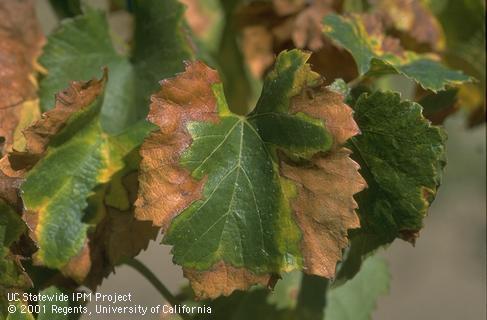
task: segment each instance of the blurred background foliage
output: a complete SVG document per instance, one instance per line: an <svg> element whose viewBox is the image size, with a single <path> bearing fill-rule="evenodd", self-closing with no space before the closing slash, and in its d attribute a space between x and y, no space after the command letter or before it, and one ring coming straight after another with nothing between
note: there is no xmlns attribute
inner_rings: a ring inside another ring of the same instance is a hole
<svg viewBox="0 0 487 320"><path fill-rule="evenodd" d="M380 28L388 38L402 49L431 54L444 62L453 69L458 69L475 78L475 82L462 85L458 91L452 90L433 98L431 93L404 81L397 85L397 77L387 77L378 83L382 89L394 88L408 94L403 97L423 101L424 113L435 123L440 123L447 116L460 110L465 114L467 126L473 127L485 121L485 2L480 0L398 0L392 1L380 0L180 0L187 6L186 15L188 37L194 44L196 57L217 68L222 75L229 104L238 113L248 112L255 102L260 93L262 79L272 65L277 54L285 49L300 48L313 52L310 61L314 70L321 74L328 84L340 77L347 82L357 78L357 68L351 55L345 50L338 47L322 33L322 19L331 12L348 15L359 14L374 23L374 28ZM122 51L131 49L127 47L121 48L120 43L130 43L133 22L130 12L134 4L129 0L98 1L86 0L81 3L107 12L114 43ZM46 19L41 19L45 31L51 32L60 19L79 14L80 0L49 0L55 10L45 8Z"/></svg>

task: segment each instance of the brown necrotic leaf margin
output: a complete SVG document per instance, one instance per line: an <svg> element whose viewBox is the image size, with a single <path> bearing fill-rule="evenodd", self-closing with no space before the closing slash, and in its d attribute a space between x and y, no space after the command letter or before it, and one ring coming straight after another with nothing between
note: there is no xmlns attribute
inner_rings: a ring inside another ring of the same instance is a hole
<svg viewBox="0 0 487 320"><path fill-rule="evenodd" d="M32 114L28 115L23 113L38 113L37 93L37 83L34 75L36 68L36 61L41 52L41 48L45 40L35 15L34 1L2 0L0 4L0 156L11 150L14 143L14 138L18 125L22 122L22 118L29 118Z"/></svg>
<svg viewBox="0 0 487 320"><path fill-rule="evenodd" d="M353 118L353 110L344 103L342 96L323 87L318 87L294 98L291 104L291 113L303 112L315 118L323 120L327 128L334 138L333 147L329 152L315 154L308 162L296 164L289 160L281 153L280 171L283 176L291 180L297 185L298 194L292 203L292 207L299 225L303 233L301 246L305 263L304 269L306 273L318 275L328 278L334 278L336 263L341 260L342 249L348 245L348 229L360 228L360 223L355 210L359 207L352 196L366 187L366 183L359 173L359 165L350 158L351 151L341 146L348 140L360 132L358 127Z"/></svg>
<svg viewBox="0 0 487 320"><path fill-rule="evenodd" d="M351 137L359 133L358 125L353 120L352 109L342 102L344 97L322 86L313 89L309 88L291 100L290 114L303 113L316 119L322 120L334 138L332 149L325 153L318 153L306 160L297 162L278 151L281 176L291 180L297 189L297 196L290 201L295 218L302 232L301 246L304 260L304 272L330 278L334 277L336 264L341 258L341 252L348 244L348 230L361 227L355 211L357 204L352 196L366 187L366 183L358 172L359 165L349 158L351 151L341 146ZM148 120L159 127L146 140L139 151L142 157L141 166L139 197L136 202L136 219L149 220L167 230L172 220L193 202L202 198L202 190L206 179L197 180L179 163L181 155L192 143L192 139L186 127L187 122L198 121L217 123L219 118L216 99L212 90L212 85L221 82L216 72L200 62L186 64L186 71L173 78L161 82L162 91L153 96ZM215 298L221 295L228 295L235 290L245 290L255 284L271 286L277 275L267 274L256 274L247 269L233 266L221 260L206 271L184 268L184 274L190 281L198 299Z"/></svg>
<svg viewBox="0 0 487 320"><path fill-rule="evenodd" d="M56 103L53 109L43 114L41 118L30 126L23 130L26 141L26 146L24 151L12 151L8 156L11 165L14 170L27 170L33 167L42 157L48 146L51 139L63 129L72 115L90 105L97 97L103 93L104 87L108 79L108 70L104 68L103 78L100 80L91 80L86 82L80 81L73 81L68 88L56 95Z"/></svg>
<svg viewBox="0 0 487 320"><path fill-rule="evenodd" d="M141 165L141 171L146 173L139 176L140 189L138 198L136 202L136 217L141 220L151 220L154 225L160 226L166 231L172 219L193 202L201 198L204 181L198 181L191 177L191 173L180 166L179 161L182 152L190 146L192 140L185 124L191 121L201 121L218 122L218 116L216 108L216 100L211 89L211 84L220 82L217 72L210 69L200 62L186 63L186 71L174 78L161 81L163 90L152 96L148 120L159 127L158 131L151 133L142 146L140 152L142 158Z"/></svg>
<svg viewBox="0 0 487 320"><path fill-rule="evenodd" d="M205 179L199 181L191 177L191 173L180 166L179 160L182 153L191 145L192 139L185 124L191 121L203 121L215 123L219 121L217 109L217 102L210 85L221 82L217 72L211 69L201 62L186 63L186 71L173 78L161 81L162 90L153 96L148 119L152 123L158 126L160 130L153 132L145 141L141 148L140 153L142 157L141 166L141 172L146 173L139 176L139 197L135 203L136 207L136 218L142 220L151 220L154 225L161 226L163 230L167 230L173 218L195 201L202 198L202 191ZM237 268L221 262L214 265L211 270L203 271L188 269L184 269L184 274L191 282L194 291L199 299L214 298L222 294L228 295L236 289L244 290L257 283L267 285L270 281L270 275L256 275L243 268Z"/></svg>

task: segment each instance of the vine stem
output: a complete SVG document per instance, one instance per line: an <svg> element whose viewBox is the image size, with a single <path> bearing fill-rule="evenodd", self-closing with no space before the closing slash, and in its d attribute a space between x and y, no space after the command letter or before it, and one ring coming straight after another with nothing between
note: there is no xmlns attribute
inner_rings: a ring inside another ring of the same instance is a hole
<svg viewBox="0 0 487 320"><path fill-rule="evenodd" d="M161 295L174 307L179 304L178 300L156 276L150 269L137 259L133 258L125 261L124 263L137 271L146 278ZM185 314L179 314L180 317L185 320L191 319Z"/></svg>
<svg viewBox="0 0 487 320"><path fill-rule="evenodd" d="M359 76L352 80L347 83L347 85L350 87L348 88L353 88L363 81L365 79L364 75L360 76Z"/></svg>
<svg viewBox="0 0 487 320"><path fill-rule="evenodd" d="M301 286L298 297L296 310L299 316L299 319L306 320L323 319L324 309L326 305L327 292L329 285L329 280L315 275L309 275L304 273L301 282Z"/></svg>

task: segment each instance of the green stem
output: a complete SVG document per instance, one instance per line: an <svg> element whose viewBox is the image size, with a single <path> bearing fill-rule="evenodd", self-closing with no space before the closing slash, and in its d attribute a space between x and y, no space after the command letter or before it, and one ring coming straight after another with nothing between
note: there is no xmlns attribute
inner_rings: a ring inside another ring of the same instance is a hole
<svg viewBox="0 0 487 320"><path fill-rule="evenodd" d="M134 259L129 259L124 263L129 266L130 266L136 270L148 280L153 286L173 307L179 303L178 299L173 295L161 281L157 278L153 272L137 259L133 258ZM185 314L179 314L180 317L185 320L191 319Z"/></svg>
<svg viewBox="0 0 487 320"><path fill-rule="evenodd" d="M306 320L312 320L323 319L324 309L326 305L326 297L329 284L328 279L313 275L303 274L303 277L301 281L301 286L298 298L296 310L299 316L299 319Z"/></svg>
<svg viewBox="0 0 487 320"><path fill-rule="evenodd" d="M366 76L362 75L360 76L359 76L352 80L347 83L347 85L350 87L348 88L353 88L355 87L362 82L365 78L365 77Z"/></svg>
<svg viewBox="0 0 487 320"><path fill-rule="evenodd" d="M229 106L232 112L242 115L248 114L249 109L249 103L252 96L252 87L246 70L244 57L238 42L238 31L235 25L235 21L234 13L238 5L238 1L221 0L220 2L225 14L225 22L220 42L219 50L216 56L223 80L225 95Z"/></svg>

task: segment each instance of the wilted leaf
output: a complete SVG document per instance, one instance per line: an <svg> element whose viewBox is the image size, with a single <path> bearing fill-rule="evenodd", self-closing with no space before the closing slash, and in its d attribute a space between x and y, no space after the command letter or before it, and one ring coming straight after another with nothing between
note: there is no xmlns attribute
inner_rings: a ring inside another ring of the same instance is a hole
<svg viewBox="0 0 487 320"><path fill-rule="evenodd" d="M401 43L410 49L423 51L429 49L435 51L442 51L445 47L445 41L442 28L439 22L425 3L421 1L399 0L368 0L372 6L372 13L380 18L386 29L392 29L398 32L398 36L401 40Z"/></svg>
<svg viewBox="0 0 487 320"><path fill-rule="evenodd" d="M289 25L289 27L282 27L271 26L275 28L290 34L285 35L281 32L277 31L282 42L285 38L293 41L294 45L298 48L307 48L313 51L317 51L323 47L324 43L321 28L321 21L327 14L338 11L341 6L340 1L334 0L318 0L314 1L294 0L273 0L272 3L274 12L281 20L282 25Z"/></svg>
<svg viewBox="0 0 487 320"><path fill-rule="evenodd" d="M0 198L0 288L24 288L29 287L31 283L21 264L20 257L14 253L10 248L15 241L19 240L20 236L26 231L26 226L17 213Z"/></svg>
<svg viewBox="0 0 487 320"><path fill-rule="evenodd" d="M242 48L243 54L251 72L255 77L261 78L273 63L275 58L273 52L273 41L271 33L270 34L264 26L252 26L245 28L242 32L242 40L244 44Z"/></svg>
<svg viewBox="0 0 487 320"><path fill-rule="evenodd" d="M25 233L27 229L18 212L16 212L17 205L21 205L18 195L18 188L20 184L20 180L15 178L6 177L0 169L0 319L16 319L21 316L20 312L10 315L7 309L8 305L7 293L20 291L32 287L32 282L21 263L22 257L16 248L17 244L21 242L21 238Z"/></svg>
<svg viewBox="0 0 487 320"><path fill-rule="evenodd" d="M283 16L294 14L298 12L303 9L306 5L306 1L304 0L272 0L272 2L274 9L278 15Z"/></svg>
<svg viewBox="0 0 487 320"><path fill-rule="evenodd" d="M255 283L272 282L273 274L303 268L306 272L327 277L334 277L336 262L341 258L341 251L347 244L347 230L359 227L353 195L366 185L357 171L359 166L348 157L350 152L342 146L348 138L358 133L350 108L343 103L341 96L319 85L317 76L306 63L310 55L294 50L280 54L274 69L267 78L260 98L254 111L245 117L232 114L228 109L217 73L201 63L188 64L185 74L162 82L162 90L154 96L148 119L160 128L146 139L141 149L142 155L139 198L136 202L136 218L150 221L166 230L165 242L173 245L174 261L183 266L199 298L212 297L229 293L236 289L244 289Z"/></svg>
<svg viewBox="0 0 487 320"><path fill-rule="evenodd" d="M41 119L23 131L27 141L25 150L11 152L8 156L11 171L15 170L25 178L21 188L26 211L23 217L32 230L31 235L38 243L39 248L34 257L36 263L61 270L67 275L81 282L90 268L84 248L87 243L87 231L94 218L87 221L84 212L88 205L87 198L93 193L96 186L109 182L113 175L124 168L123 158L138 145L151 127L144 123L134 125L128 132L115 136L110 136L102 130L100 122L100 110L104 100L104 87L107 80L106 73L103 79L86 82L73 82L70 87L58 95L55 108L43 115ZM76 269L69 268L72 259L76 262Z"/></svg>
<svg viewBox="0 0 487 320"><path fill-rule="evenodd" d="M274 47L276 46L276 40L271 28L271 26L280 23L280 19L273 10L273 6L267 2L251 2L246 5L239 6L234 14L235 18L238 23L238 32L233 36L240 37L241 49L245 64L247 65L252 76L257 79L262 79L265 74L275 61Z"/></svg>
<svg viewBox="0 0 487 320"><path fill-rule="evenodd" d="M37 84L35 78L35 64L44 40L35 15L34 1L22 1L6 0L0 2L0 156L11 150L15 140L19 138L21 130L39 115L37 98L36 94Z"/></svg>
<svg viewBox="0 0 487 320"><path fill-rule="evenodd" d="M155 227L149 222L145 221L139 221L134 218L133 213L129 211L122 212L114 209L109 209L107 220L105 223L105 228L100 231L105 242L106 252L106 256L111 266L115 266L124 261L124 259L135 256L142 250L147 248L148 240L155 240L159 229Z"/></svg>
<svg viewBox="0 0 487 320"><path fill-rule="evenodd" d="M351 139L350 144L354 152L353 157L361 166L361 173L367 182L368 188L355 196L359 205L360 229L351 231L352 246L344 265L340 271L340 277L348 278L358 270L361 258L380 246L391 242L398 237L410 242L414 243L423 225L423 221L440 185L442 171L446 163L445 152L445 133L441 128L433 126L421 114L422 109L419 104L408 101L401 101L399 94L390 92L377 92L370 95L364 93L355 104L355 118L363 134Z"/></svg>
<svg viewBox="0 0 487 320"><path fill-rule="evenodd" d="M95 213L88 211L88 214L97 215L96 211L103 210L103 218L97 225L96 229L89 237L89 245L84 248L89 253L91 265L90 271L84 282L89 288L94 288L100 283L102 279L113 271L114 267L122 263L127 259L136 256L141 250L145 250L151 240L155 240L158 234L159 228L153 226L151 222L147 221L140 221L135 219L132 205L135 201L138 190L137 172L124 173L128 169L124 169L113 178L110 184L105 185L96 197L101 200L93 204L92 209ZM112 189L116 186L117 175L123 173L121 189L117 192L128 192L128 199L124 200L127 196L119 193L112 194L113 190L105 190ZM121 206L117 209L113 207L117 203L110 203L110 197L113 197L122 202L127 201L127 207Z"/></svg>
<svg viewBox="0 0 487 320"><path fill-rule="evenodd" d="M109 133L119 133L132 124L146 116L149 95L157 89L157 82L159 78L171 76L182 69L182 59L191 59L191 52L182 32L182 22L183 6L175 0L159 1L153 0L143 1L135 1L134 5L135 25L134 46L131 57L120 56L113 47L105 15L100 12L88 9L85 14L66 21L49 38L40 62L48 70L48 74L40 83L40 96L42 110L49 110L54 104L54 95L66 87L69 82L74 79L88 80L104 66L109 66L111 81L107 84L106 93L101 112L102 127Z"/></svg>
<svg viewBox="0 0 487 320"><path fill-rule="evenodd" d="M25 288L30 287L31 283L21 264L21 256L17 253L12 251L12 247L15 242L19 241L21 236L25 233L27 229L25 224L22 220L19 211L22 207L22 202L19 196L19 187L21 183L21 179L7 176L0 169L0 292L5 288L9 289L14 288Z"/></svg>
<svg viewBox="0 0 487 320"><path fill-rule="evenodd" d="M372 16L361 17L354 15L347 18L331 14L323 20L324 25L323 30L325 34L349 51L355 59L360 75L380 75L390 73L399 73L415 81L424 88L434 91L444 90L447 85L458 85L473 80L459 71L451 70L441 64L432 55L424 55L402 50L397 40L384 35L380 22Z"/></svg>
<svg viewBox="0 0 487 320"><path fill-rule="evenodd" d="M372 313L376 306L378 297L387 293L389 289L389 285L390 277L387 265L383 259L373 256L364 261L359 273L351 280L342 286L329 290L324 320L368 320L372 319Z"/></svg>
<svg viewBox="0 0 487 320"><path fill-rule="evenodd" d="M181 0L180 2L187 6L185 13L185 17L188 24L196 38L205 48L211 52L216 52L220 43L219 38L221 35L222 29L224 25L223 12L220 4L218 0Z"/></svg>
<svg viewBox="0 0 487 320"><path fill-rule="evenodd" d="M272 2L253 1L238 8L236 19L239 23L242 34L242 50L246 61L255 78L262 78L274 61L276 55L283 50L294 47L312 50L310 61L312 68L323 76L327 84L331 83L335 78L341 77L348 81L354 79L357 73L351 56L347 51L335 46L323 36L321 21L329 13L341 11L341 2L334 0L320 0L311 2L287 0L277 0ZM329 63L333 60L337 63Z"/></svg>

